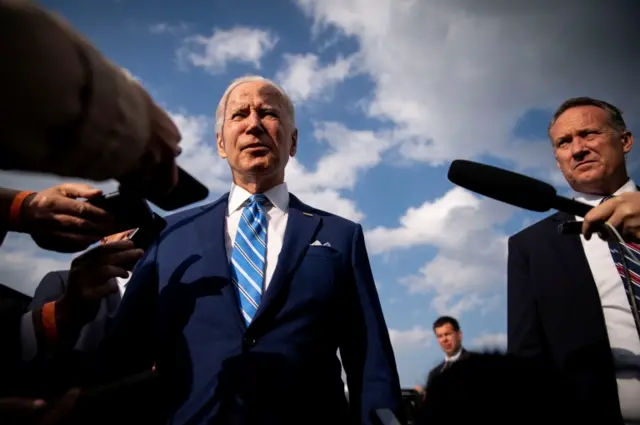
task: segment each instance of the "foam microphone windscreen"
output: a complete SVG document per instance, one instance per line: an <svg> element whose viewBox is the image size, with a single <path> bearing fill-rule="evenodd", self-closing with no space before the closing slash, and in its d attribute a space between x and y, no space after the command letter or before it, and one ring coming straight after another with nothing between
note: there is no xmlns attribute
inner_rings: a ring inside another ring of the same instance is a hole
<svg viewBox="0 0 640 425"><path fill-rule="evenodd" d="M448 178L452 183L477 193L518 207L537 212L544 212L551 209L557 193L555 188L549 184L520 174L495 167L466 160L453 160L448 172Z"/></svg>

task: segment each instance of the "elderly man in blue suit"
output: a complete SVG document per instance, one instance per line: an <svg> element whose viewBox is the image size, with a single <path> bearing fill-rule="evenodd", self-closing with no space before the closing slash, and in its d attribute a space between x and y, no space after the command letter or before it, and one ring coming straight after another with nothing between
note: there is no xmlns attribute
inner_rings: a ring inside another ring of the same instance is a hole
<svg viewBox="0 0 640 425"><path fill-rule="evenodd" d="M397 413L402 399L394 356L371 270L361 225L307 205L288 192L284 177L288 158L295 155L299 144L293 104L281 88L263 77L244 77L233 82L224 93L216 113L217 150L229 163L233 177L232 189L213 203L170 216L164 233L137 266L103 349L103 371L112 378L155 366L167 391L163 405L172 424L371 424L373 410L386 407ZM345 398L338 349L347 375L349 402Z"/></svg>

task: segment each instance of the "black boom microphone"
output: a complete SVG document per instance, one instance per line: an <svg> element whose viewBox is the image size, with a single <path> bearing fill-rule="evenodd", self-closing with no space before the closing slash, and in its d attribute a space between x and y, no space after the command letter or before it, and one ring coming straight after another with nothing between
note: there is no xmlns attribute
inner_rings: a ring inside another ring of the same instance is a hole
<svg viewBox="0 0 640 425"><path fill-rule="evenodd" d="M593 207L559 195L554 187L549 184L533 178L492 166L465 160L453 160L448 172L448 178L452 183L487 197L525 209L538 212L544 212L553 209L572 215L584 217Z"/></svg>

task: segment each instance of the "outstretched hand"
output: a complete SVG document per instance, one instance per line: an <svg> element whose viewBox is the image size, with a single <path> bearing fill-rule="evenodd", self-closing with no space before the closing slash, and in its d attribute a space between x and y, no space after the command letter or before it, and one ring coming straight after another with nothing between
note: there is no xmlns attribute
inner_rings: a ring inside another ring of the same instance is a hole
<svg viewBox="0 0 640 425"><path fill-rule="evenodd" d="M38 246L45 249L68 253L82 251L105 236L115 233L115 224L113 218L105 211L77 198L84 198L88 199L101 195L102 191L85 184L68 183L46 189L25 200L22 207L20 219L23 231L29 233Z"/></svg>

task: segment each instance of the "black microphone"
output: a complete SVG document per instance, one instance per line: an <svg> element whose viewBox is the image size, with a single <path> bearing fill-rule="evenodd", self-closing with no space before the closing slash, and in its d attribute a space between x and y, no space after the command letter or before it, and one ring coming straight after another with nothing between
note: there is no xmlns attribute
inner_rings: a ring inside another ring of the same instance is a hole
<svg viewBox="0 0 640 425"><path fill-rule="evenodd" d="M554 209L572 215L583 217L594 207L583 203L558 195L556 189L548 183L520 174L492 166L465 160L453 160L448 172L448 178L452 183L477 193L514 206L537 212L544 212ZM580 226L570 225L558 230L565 234L574 234Z"/></svg>

